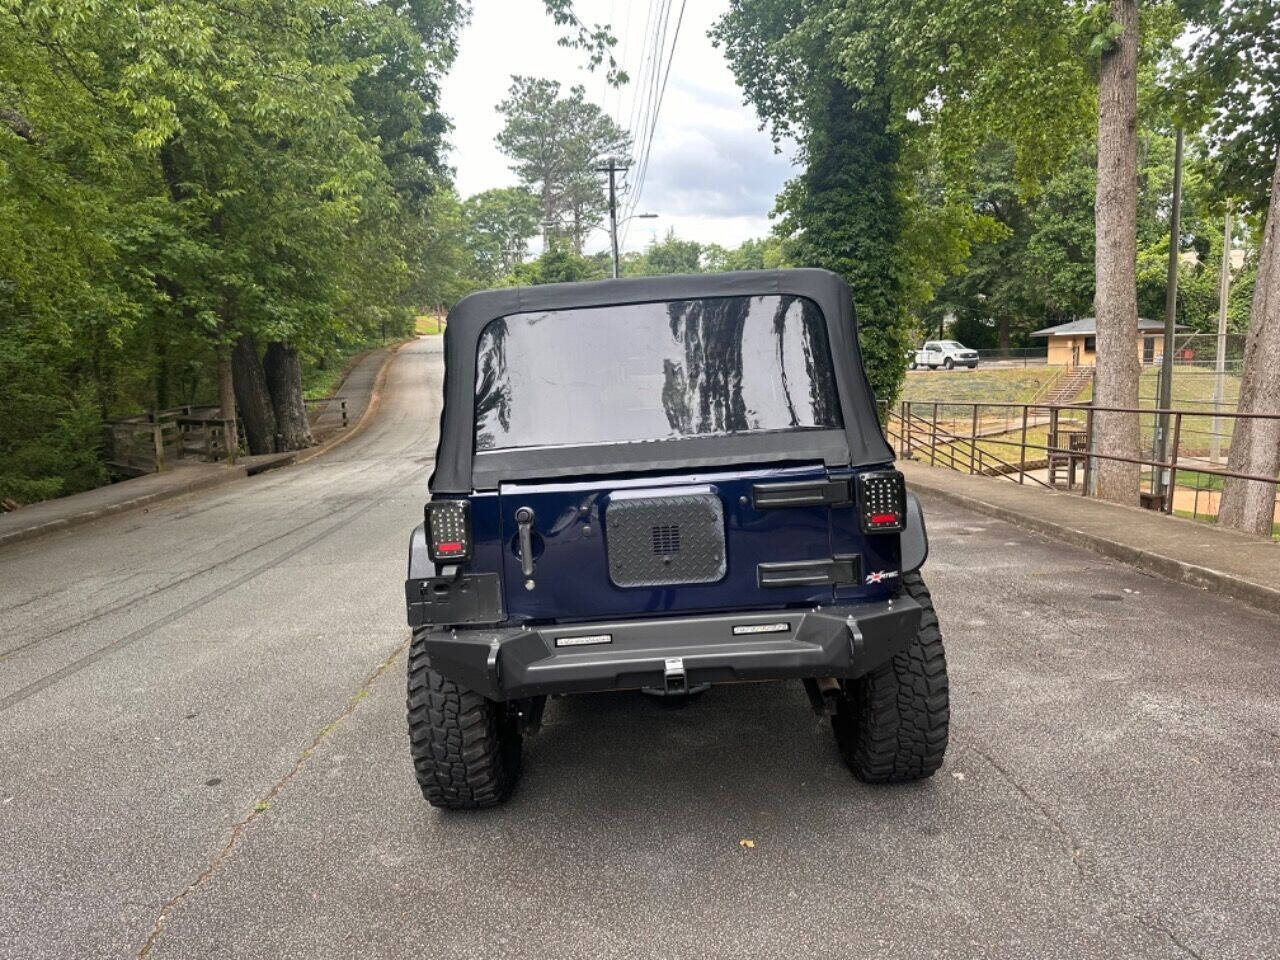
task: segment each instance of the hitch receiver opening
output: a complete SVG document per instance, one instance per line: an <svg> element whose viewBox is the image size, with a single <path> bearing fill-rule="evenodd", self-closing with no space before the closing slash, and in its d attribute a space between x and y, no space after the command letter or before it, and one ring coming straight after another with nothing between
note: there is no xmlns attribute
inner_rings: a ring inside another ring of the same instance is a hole
<svg viewBox="0 0 1280 960"><path fill-rule="evenodd" d="M669 658L665 659L664 678L665 693L669 695L683 694L687 692L687 680L682 658Z"/></svg>

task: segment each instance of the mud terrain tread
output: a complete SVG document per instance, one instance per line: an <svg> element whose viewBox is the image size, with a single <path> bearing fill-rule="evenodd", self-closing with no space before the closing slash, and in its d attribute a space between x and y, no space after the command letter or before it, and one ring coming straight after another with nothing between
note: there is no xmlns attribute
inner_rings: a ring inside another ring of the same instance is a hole
<svg viewBox="0 0 1280 960"><path fill-rule="evenodd" d="M904 591L924 608L920 628L909 647L876 670L850 684L844 707L833 719L833 725L844 759L856 778L869 783L900 783L929 777L941 767L948 742L949 716L949 687L943 642L937 617L926 585L918 573L903 574Z"/></svg>
<svg viewBox="0 0 1280 960"><path fill-rule="evenodd" d="M451 809L474 809L496 805L508 797L518 777L522 737L516 724L508 720L505 705L491 701L431 669L424 650L425 633L415 635L409 654L407 707L410 745L417 780L426 800L435 806Z"/></svg>

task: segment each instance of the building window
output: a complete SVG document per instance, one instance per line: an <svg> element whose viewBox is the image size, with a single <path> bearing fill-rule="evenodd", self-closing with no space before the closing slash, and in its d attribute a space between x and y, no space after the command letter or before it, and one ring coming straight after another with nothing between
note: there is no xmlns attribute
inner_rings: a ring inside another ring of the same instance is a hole
<svg viewBox="0 0 1280 960"><path fill-rule="evenodd" d="M1089 336L1085 338L1084 345L1084 349L1086 353L1096 353L1096 336Z"/></svg>
<svg viewBox="0 0 1280 960"><path fill-rule="evenodd" d="M1144 336L1142 360L1144 364L1150 364L1154 362L1156 337L1152 336Z"/></svg>

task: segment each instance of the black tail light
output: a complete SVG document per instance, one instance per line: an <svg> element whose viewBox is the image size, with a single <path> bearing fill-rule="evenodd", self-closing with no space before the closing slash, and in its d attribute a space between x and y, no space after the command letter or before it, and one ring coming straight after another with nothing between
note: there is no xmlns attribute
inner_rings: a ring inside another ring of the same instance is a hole
<svg viewBox="0 0 1280 960"><path fill-rule="evenodd" d="M880 533L899 532L904 529L906 517L906 498L904 477L899 471L875 471L857 475L857 505L860 517L861 528L864 533Z"/></svg>
<svg viewBox="0 0 1280 960"><path fill-rule="evenodd" d="M473 548L469 501L465 499L441 499L428 502L425 509L426 532L430 558L439 563L457 563L471 559Z"/></svg>

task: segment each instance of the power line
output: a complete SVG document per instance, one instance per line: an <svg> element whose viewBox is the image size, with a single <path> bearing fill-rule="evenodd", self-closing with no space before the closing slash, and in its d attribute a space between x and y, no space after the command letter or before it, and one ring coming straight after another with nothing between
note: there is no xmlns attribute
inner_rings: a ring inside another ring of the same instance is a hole
<svg viewBox="0 0 1280 960"><path fill-rule="evenodd" d="M646 114L646 122L642 124L639 136L645 141L640 160L636 192L632 197L632 208L638 207L640 196L651 157L652 143L663 99L665 95L666 83L673 62L685 5L683 1L676 30L670 50L666 50L666 29L665 24L660 43L660 52L658 64L658 74L653 77L653 87L650 98L652 107ZM665 71L660 63L664 54L667 61ZM663 81L659 87L660 75ZM668 23L670 12L668 8Z"/></svg>
<svg viewBox="0 0 1280 960"><path fill-rule="evenodd" d="M638 125L633 126L635 133L635 144L640 147L641 153L637 162L637 170L645 161L644 145L653 114L653 108L656 103L659 81L663 71L662 62L666 54L666 34L670 19L670 8L672 0L660 0L658 18L653 22L652 49L647 71L644 93L637 89L637 99L643 95L644 105L638 115ZM631 198L628 211L634 211L637 202L629 188L627 195Z"/></svg>
<svg viewBox="0 0 1280 960"><path fill-rule="evenodd" d="M643 189L651 152L652 143L662 105L665 95L680 33L687 0L682 0L665 72L655 108L644 155L643 164L637 177L637 188L632 199L631 210L635 209L639 202ZM624 244L626 235L624 231Z"/></svg>
<svg viewBox="0 0 1280 960"><path fill-rule="evenodd" d="M650 26L652 25L655 0L650 0L643 33L636 80L633 89L629 114L628 131L635 130L638 117L637 111L640 100L640 91L645 82L645 77L648 73L652 60L652 50L649 39Z"/></svg>

